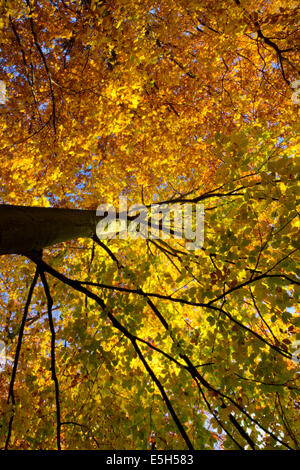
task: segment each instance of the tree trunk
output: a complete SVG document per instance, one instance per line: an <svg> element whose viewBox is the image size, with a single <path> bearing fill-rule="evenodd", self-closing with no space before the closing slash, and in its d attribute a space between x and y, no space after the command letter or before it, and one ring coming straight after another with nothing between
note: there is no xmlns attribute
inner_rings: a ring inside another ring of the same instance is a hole
<svg viewBox="0 0 300 470"><path fill-rule="evenodd" d="M96 232L96 226L99 216L96 220L96 210L83 210L54 208L32 207L8 205L0 205L0 255L5 254L20 254L32 251L39 251L45 247L54 245L54 244L76 238L91 238Z"/></svg>

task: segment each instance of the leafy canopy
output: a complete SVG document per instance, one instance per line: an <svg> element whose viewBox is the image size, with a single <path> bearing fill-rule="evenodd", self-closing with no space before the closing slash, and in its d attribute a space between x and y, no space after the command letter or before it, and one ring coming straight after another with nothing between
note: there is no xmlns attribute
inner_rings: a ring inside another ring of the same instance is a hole
<svg viewBox="0 0 300 470"><path fill-rule="evenodd" d="M297 257L299 224L296 195L299 166L295 157L299 117L297 104L292 101L292 82L298 78L296 2L284 0L220 0L110 1L0 0L0 79L6 84L6 102L0 105L1 150L0 155L1 176L0 197L3 204L96 210L102 202L117 203L119 195L127 195L130 203L177 202L202 202L205 206L205 238L203 250L188 251L183 240L73 240L44 249L43 258L13 255L1 257L0 329L9 357L0 374L0 446L10 449L187 449L254 449L294 449L299 447L299 402L297 398L299 365L292 357L299 334Z"/></svg>

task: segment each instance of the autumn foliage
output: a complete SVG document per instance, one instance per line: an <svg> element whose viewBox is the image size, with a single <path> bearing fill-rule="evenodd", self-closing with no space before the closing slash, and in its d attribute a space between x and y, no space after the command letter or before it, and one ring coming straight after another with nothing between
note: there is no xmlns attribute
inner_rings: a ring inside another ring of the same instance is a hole
<svg viewBox="0 0 300 470"><path fill-rule="evenodd" d="M0 105L0 204L96 210L100 203L116 204L120 195L126 195L131 204L203 202L205 209L205 238L202 250L187 251L184 240L104 240L81 238L45 247L42 259L38 253L4 255L0 257L0 338L5 342L7 359L0 372L0 446L4 449L299 449L299 343L299 270L299 209L297 205L299 164L296 158L299 106L293 99L293 82L299 78L298 24L296 2L281 0L164 0L159 2L124 0L0 0L0 78L6 85L6 101Z"/></svg>

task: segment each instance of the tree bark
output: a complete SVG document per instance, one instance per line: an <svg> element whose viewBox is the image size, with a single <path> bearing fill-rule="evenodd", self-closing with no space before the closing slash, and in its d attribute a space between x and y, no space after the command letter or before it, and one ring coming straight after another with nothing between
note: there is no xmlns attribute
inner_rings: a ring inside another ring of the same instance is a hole
<svg viewBox="0 0 300 470"><path fill-rule="evenodd" d="M77 238L91 238L96 232L96 225L99 217L96 218L96 210L83 210L54 208L32 207L9 205L0 205L0 255L7 254L21 254L33 251L39 251L46 247L58 243Z"/></svg>

